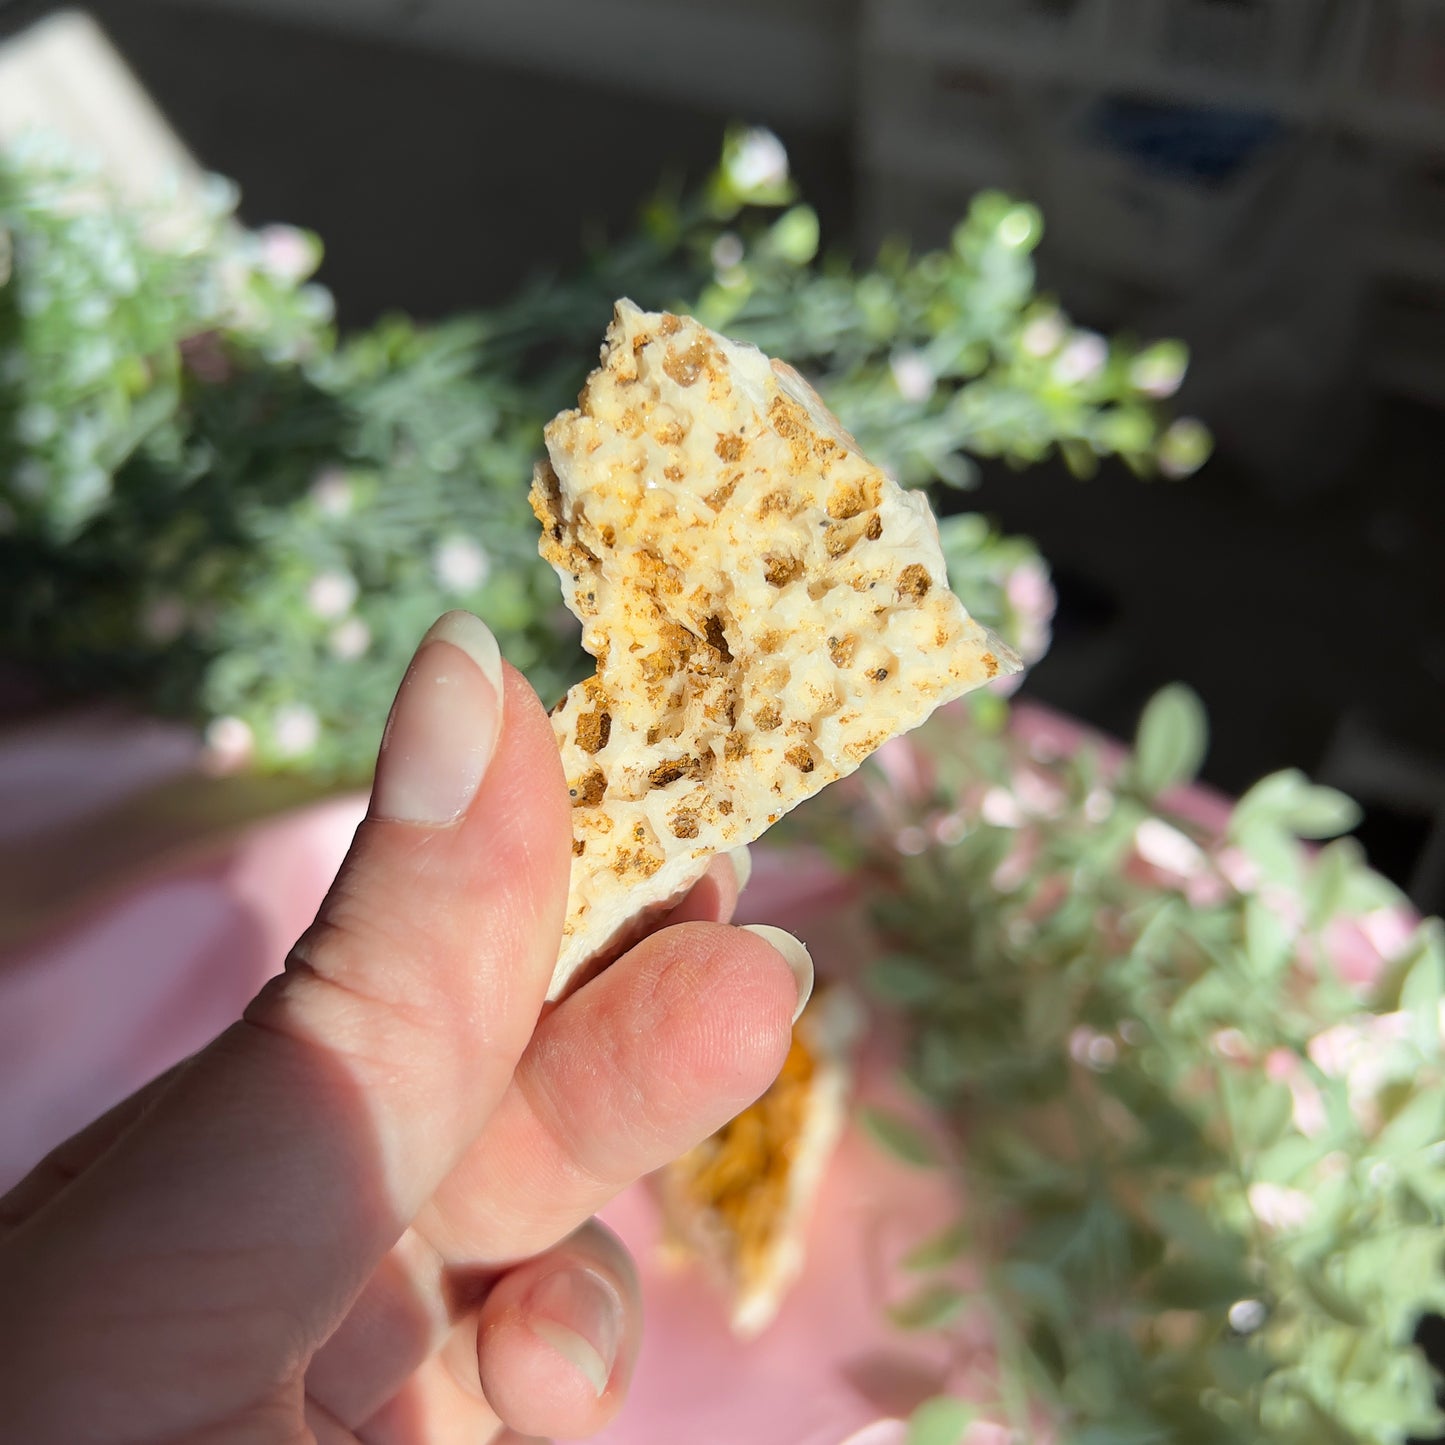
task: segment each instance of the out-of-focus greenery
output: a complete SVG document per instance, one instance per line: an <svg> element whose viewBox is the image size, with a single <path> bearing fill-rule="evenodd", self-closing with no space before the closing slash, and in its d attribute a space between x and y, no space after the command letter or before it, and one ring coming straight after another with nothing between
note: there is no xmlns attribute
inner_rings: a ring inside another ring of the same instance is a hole
<svg viewBox="0 0 1445 1445"><path fill-rule="evenodd" d="M1397 890L1366 867L1352 839L1309 850L1298 840L1331 838L1358 820L1351 800L1289 771L1264 779L1238 802L1225 829L1197 826L1168 806L1168 791L1191 779L1204 751L1204 712L1188 690L1169 688L1152 702L1126 760L942 714L905 742L913 763L890 778L876 767L820 797L807 821L875 891L877 920L889 951L871 970L874 989L909 1021L908 1080L952 1131L947 1157L899 1119L869 1117L873 1138L911 1163L957 1170L967 1210L956 1226L914 1252L918 1291L893 1309L898 1325L996 1342L995 1398L974 1394L973 1407L995 1422L1060 1445L1310 1445L1436 1438L1442 1425L1430 1369L1411 1339L1422 1313L1445 1309L1445 1065L1442 1055L1445 937L1439 919L1417 924ZM918 1438L956 1445L970 1416L933 1406L918 1418Z"/></svg>
<svg viewBox="0 0 1445 1445"><path fill-rule="evenodd" d="M539 562L525 492L543 421L574 401L618 296L689 312L804 369L870 453L910 485L970 482L973 456L999 456L1022 466L1058 449L1081 474L1116 453L1138 472L1184 473L1203 461L1208 441L1196 423L1164 421L1157 405L1182 379L1185 355L1173 342L1140 349L1079 330L1035 290L1031 253L1041 234L1037 211L993 194L980 198L946 250L917 257L893 246L869 270L821 257L817 215L796 199L782 146L765 131L730 134L718 169L695 196L662 192L644 208L635 233L599 250L570 275L540 279L495 311L429 328L395 318L338 343L325 293L307 281L321 252L315 239L281 226L250 234L231 220L227 187L177 235L171 212L120 207L93 173L43 147L0 155L0 650L63 688L131 691L156 708L198 718L222 751L329 779L361 780L371 765L384 707L420 631L447 606L477 609L546 698L556 696L584 667L549 571ZM1014 573L1044 574L1031 546L974 522L954 526L952 551L966 602L1037 655L1047 634L1008 602Z"/></svg>

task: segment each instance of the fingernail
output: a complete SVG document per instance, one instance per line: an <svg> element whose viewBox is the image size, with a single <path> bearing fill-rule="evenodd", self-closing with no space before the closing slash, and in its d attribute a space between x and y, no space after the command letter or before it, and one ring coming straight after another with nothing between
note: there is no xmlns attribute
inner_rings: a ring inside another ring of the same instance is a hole
<svg viewBox="0 0 1445 1445"><path fill-rule="evenodd" d="M529 1328L586 1378L599 1398L604 1394L617 1357L622 1331L622 1303L619 1295L602 1276L589 1269L570 1269L548 1275L531 1290L526 1303Z"/></svg>
<svg viewBox="0 0 1445 1445"><path fill-rule="evenodd" d="M736 879L736 887L739 894L745 889L752 873L752 861L750 852L747 846L743 845L728 851L727 856L733 867Z"/></svg>
<svg viewBox="0 0 1445 1445"><path fill-rule="evenodd" d="M400 687L383 736L370 810L373 817L437 826L454 822L469 808L493 755L501 725L503 682L499 647L489 628L472 614L453 610L439 619L422 639Z"/></svg>
<svg viewBox="0 0 1445 1445"><path fill-rule="evenodd" d="M814 984L814 965L808 950L798 938L782 929L766 924L743 924L744 929L762 938L776 949L784 958L794 976L798 992L798 1002L792 1018L796 1024L812 993Z"/></svg>

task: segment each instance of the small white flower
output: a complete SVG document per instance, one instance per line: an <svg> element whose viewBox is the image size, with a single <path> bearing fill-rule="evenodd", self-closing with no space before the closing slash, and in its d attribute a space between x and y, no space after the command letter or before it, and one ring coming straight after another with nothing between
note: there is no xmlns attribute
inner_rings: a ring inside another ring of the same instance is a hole
<svg viewBox="0 0 1445 1445"><path fill-rule="evenodd" d="M1056 604L1056 597L1047 568L1038 559L1026 559L1010 570L1005 582L1005 594L1011 606L1017 611L1033 617L1052 617Z"/></svg>
<svg viewBox="0 0 1445 1445"><path fill-rule="evenodd" d="M789 174L789 164L786 149L776 135L764 128L754 127L745 133L727 165L728 178L736 190L745 195L762 190L773 190L785 183Z"/></svg>
<svg viewBox="0 0 1445 1445"><path fill-rule="evenodd" d="M456 535L441 542L434 551L432 562L437 581L446 590L456 593L468 593L474 591L485 583L491 569L490 559L480 544L471 537Z"/></svg>
<svg viewBox="0 0 1445 1445"><path fill-rule="evenodd" d="M980 813L984 820L992 826L1010 828L1018 827L1024 820L1023 813L1014 797L1001 787L993 787L988 790L981 802Z"/></svg>
<svg viewBox="0 0 1445 1445"><path fill-rule="evenodd" d="M1097 376L1108 360L1108 346L1104 338L1096 333L1084 331L1077 333L1060 354L1053 368L1056 379L1067 385L1082 383Z"/></svg>
<svg viewBox="0 0 1445 1445"><path fill-rule="evenodd" d="M330 649L335 656L343 660L353 660L365 654L370 647L372 636L369 626L361 619L353 616L341 623L332 633L329 640Z"/></svg>
<svg viewBox="0 0 1445 1445"><path fill-rule="evenodd" d="M351 574L338 570L330 570L319 574L312 580L307 591L307 601L312 613L323 619L338 619L350 612L358 594L358 584Z"/></svg>
<svg viewBox="0 0 1445 1445"><path fill-rule="evenodd" d="M1251 1060L1252 1051L1245 1035L1238 1028L1228 1027L1215 1032L1210 1041L1212 1049L1222 1057L1239 1062Z"/></svg>
<svg viewBox="0 0 1445 1445"><path fill-rule="evenodd" d="M248 761L254 749L254 737L251 727L243 720L234 716L224 716L212 720L205 732L205 742L213 764L217 769L225 771L238 767Z"/></svg>
<svg viewBox="0 0 1445 1445"><path fill-rule="evenodd" d="M354 499L353 489L344 471L335 467L327 467L318 472L310 487L310 496L317 509L328 516L339 517L347 515L351 510Z"/></svg>
<svg viewBox="0 0 1445 1445"><path fill-rule="evenodd" d="M163 644L174 640L185 629L187 614L183 602L175 596L164 596L152 600L146 608L141 620L141 628L145 637L154 643Z"/></svg>
<svg viewBox="0 0 1445 1445"><path fill-rule="evenodd" d="M1081 1064L1099 1074L1113 1067L1118 1058L1118 1044L1105 1033L1099 1033L1082 1023L1069 1036L1069 1054L1076 1064Z"/></svg>
<svg viewBox="0 0 1445 1445"><path fill-rule="evenodd" d="M1064 790L1047 774L1022 769L1016 772L1014 779L1014 796L1021 809L1031 815L1042 817L1057 817L1061 811L1066 800Z"/></svg>
<svg viewBox="0 0 1445 1445"><path fill-rule="evenodd" d="M1052 312L1032 318L1024 327L1020 335L1020 344L1026 353L1037 358L1045 358L1054 354L1062 344L1065 333L1063 323L1058 313Z"/></svg>
<svg viewBox="0 0 1445 1445"><path fill-rule="evenodd" d="M276 751L281 757L294 758L307 754L313 750L320 737L320 722L314 710L305 703L292 703L279 708L272 720L271 731Z"/></svg>
<svg viewBox="0 0 1445 1445"><path fill-rule="evenodd" d="M261 269L274 278L286 282L299 282L312 272L318 259L315 244L302 232L290 226L276 224L263 227L255 236Z"/></svg>
<svg viewBox="0 0 1445 1445"><path fill-rule="evenodd" d="M1354 1067L1368 1058L1372 1050L1367 1032L1358 1021L1343 1021L1316 1035L1307 1042L1308 1056L1325 1075L1336 1078L1345 1077Z"/></svg>
<svg viewBox="0 0 1445 1445"><path fill-rule="evenodd" d="M1182 832L1157 818L1149 818L1141 822L1135 832L1135 848L1141 859L1161 871L1185 878L1193 877L1203 872L1207 861L1201 849Z"/></svg>
<svg viewBox="0 0 1445 1445"><path fill-rule="evenodd" d="M742 263L745 255L745 248L742 240L736 233L729 231L719 235L711 248L711 260L716 272L729 272Z"/></svg>
<svg viewBox="0 0 1445 1445"><path fill-rule="evenodd" d="M898 851L906 856L917 856L926 851L928 844L928 835L921 827L909 826L900 830L895 839L895 845Z"/></svg>
<svg viewBox="0 0 1445 1445"><path fill-rule="evenodd" d="M1229 1308L1227 1317L1230 1327L1238 1334L1245 1335L1256 1333L1266 1322L1268 1312L1264 1303L1256 1299L1245 1299L1237 1301Z"/></svg>
<svg viewBox="0 0 1445 1445"><path fill-rule="evenodd" d="M914 403L925 403L934 393L936 386L936 376L926 357L916 351L903 351L895 354L891 359L890 368L897 389L904 400Z"/></svg>
<svg viewBox="0 0 1445 1445"><path fill-rule="evenodd" d="M1107 820L1113 812L1115 800L1112 794L1104 788L1095 787L1086 795L1083 805L1084 816L1090 822L1098 824Z"/></svg>
<svg viewBox="0 0 1445 1445"><path fill-rule="evenodd" d="M1288 1081L1293 1103L1292 1120L1299 1132L1307 1138L1316 1138L1322 1135L1328 1127L1329 1121L1327 1109L1321 1092L1311 1080L1300 1073L1292 1076Z"/></svg>
<svg viewBox="0 0 1445 1445"><path fill-rule="evenodd" d="M1139 357L1130 367L1130 380L1141 393L1157 399L1164 399L1174 395L1182 384L1187 369L1182 351L1177 357L1160 351Z"/></svg>
<svg viewBox="0 0 1445 1445"><path fill-rule="evenodd" d="M1099 1033L1084 1024L1072 1030L1069 1041L1070 1054L1076 1063L1098 1072L1106 1071L1117 1061L1118 1049L1116 1042L1107 1035Z"/></svg>
<svg viewBox="0 0 1445 1445"><path fill-rule="evenodd" d="M1270 1230L1285 1231L1299 1228L1308 1223L1314 1213L1314 1202L1309 1195L1299 1190L1268 1182L1256 1182L1249 1187L1248 1196L1250 1207L1258 1220Z"/></svg>

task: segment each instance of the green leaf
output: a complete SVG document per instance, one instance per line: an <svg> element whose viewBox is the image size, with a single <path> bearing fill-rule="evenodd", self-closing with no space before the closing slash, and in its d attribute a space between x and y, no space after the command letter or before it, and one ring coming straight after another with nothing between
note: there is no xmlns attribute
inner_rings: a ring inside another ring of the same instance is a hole
<svg viewBox="0 0 1445 1445"><path fill-rule="evenodd" d="M1437 1088L1427 1084L1395 1113L1374 1141L1373 1152L1386 1157L1408 1154L1440 1142L1445 1136L1445 1095Z"/></svg>
<svg viewBox="0 0 1445 1445"><path fill-rule="evenodd" d="M1291 959L1293 951L1293 940L1290 927L1280 914L1255 896L1246 901L1244 913L1245 955L1256 975L1262 979L1272 980Z"/></svg>
<svg viewBox="0 0 1445 1445"><path fill-rule="evenodd" d="M1361 816L1359 806L1346 795L1332 788L1311 784L1300 770L1288 769L1269 775L1254 785L1240 800L1234 815L1236 822L1263 820L1284 828L1299 838L1328 839L1357 826Z"/></svg>
<svg viewBox="0 0 1445 1445"><path fill-rule="evenodd" d="M916 1126L892 1113L872 1107L866 1107L859 1111L859 1121L864 1130L879 1147L899 1160L917 1167L936 1167L940 1162L933 1144Z"/></svg>
<svg viewBox="0 0 1445 1445"><path fill-rule="evenodd" d="M1243 1396L1260 1385L1267 1378L1274 1366L1267 1354L1243 1341L1234 1340L1218 1343L1208 1353L1209 1365L1218 1385L1233 1396Z"/></svg>
<svg viewBox="0 0 1445 1445"><path fill-rule="evenodd" d="M1328 1278L1321 1263L1312 1263L1301 1268L1296 1276L1306 1293L1315 1305L1336 1321L1355 1329L1365 1328L1369 1321L1366 1311L1343 1292Z"/></svg>
<svg viewBox="0 0 1445 1445"><path fill-rule="evenodd" d="M1343 908L1351 877L1362 865L1362 850L1354 839L1340 839L1323 848L1309 871L1304 893L1307 923L1312 928L1319 928Z"/></svg>
<svg viewBox="0 0 1445 1445"><path fill-rule="evenodd" d="M1082 1430L1069 1436L1071 1445L1167 1445L1173 1437L1169 1430L1151 1422L1135 1419L1115 1419L1102 1423L1090 1425Z"/></svg>
<svg viewBox="0 0 1445 1445"><path fill-rule="evenodd" d="M1400 1007L1410 1015L1412 1039L1425 1058L1437 1058L1441 1051L1441 1002L1445 995L1445 927L1439 919L1431 919L1422 924L1411 950L1416 956L1404 978L1400 991Z"/></svg>
<svg viewBox="0 0 1445 1445"><path fill-rule="evenodd" d="M1029 1260L1020 1259L1004 1263L999 1270L999 1279L1006 1290L1015 1294L1024 1306L1043 1315L1057 1329L1067 1334L1074 1314L1074 1302L1065 1281L1055 1269Z"/></svg>
<svg viewBox="0 0 1445 1445"><path fill-rule="evenodd" d="M1243 1256L1244 1244L1240 1239L1219 1226L1206 1212L1182 1194L1160 1193L1149 1197L1146 1206L1147 1214L1164 1234L1187 1254L1203 1262L1214 1261L1237 1264Z"/></svg>
<svg viewBox="0 0 1445 1445"><path fill-rule="evenodd" d="M1244 1147L1251 1151L1262 1149L1276 1142L1290 1122L1293 1110L1293 1097L1289 1088L1282 1084L1263 1080L1242 1108L1239 1129Z"/></svg>
<svg viewBox="0 0 1445 1445"><path fill-rule="evenodd" d="M1257 815L1242 815L1238 807L1230 824L1230 834L1258 870L1265 881L1291 889L1298 888L1303 872L1304 854L1296 838L1275 820Z"/></svg>
<svg viewBox="0 0 1445 1445"><path fill-rule="evenodd" d="M923 1402L914 1410L909 1419L905 1445L959 1445L967 1428L976 1417L976 1409L963 1401L945 1396L939 1396Z"/></svg>
<svg viewBox="0 0 1445 1445"><path fill-rule="evenodd" d="M769 240L776 253L795 266L803 266L813 259L820 244L820 230L818 216L810 206L798 205L785 212L774 224L769 233Z"/></svg>
<svg viewBox="0 0 1445 1445"><path fill-rule="evenodd" d="M902 1263L905 1268L914 1271L922 1271L938 1269L959 1259L972 1243L972 1233L965 1221L960 1221L925 1240L904 1256Z"/></svg>
<svg viewBox="0 0 1445 1445"><path fill-rule="evenodd" d="M1251 1162L1250 1175L1255 1180L1291 1185L1308 1169L1319 1162L1333 1146L1328 1134L1316 1139L1294 1132L1290 1132L1263 1151Z"/></svg>
<svg viewBox="0 0 1445 1445"><path fill-rule="evenodd" d="M946 989L946 983L937 969L923 960L908 955L894 954L879 958L868 971L867 982L870 989L882 1000L905 1007L926 1004L936 1000Z"/></svg>
<svg viewBox="0 0 1445 1445"><path fill-rule="evenodd" d="M898 1304L888 1307L888 1316L899 1328L911 1331L921 1331L941 1329L958 1317L967 1302L967 1297L960 1288L940 1282L927 1285Z"/></svg>
<svg viewBox="0 0 1445 1445"><path fill-rule="evenodd" d="M1198 696L1187 686L1175 683L1159 691L1145 707L1137 729L1131 775L1139 789L1150 796L1190 781L1196 776L1207 747L1207 717Z"/></svg>

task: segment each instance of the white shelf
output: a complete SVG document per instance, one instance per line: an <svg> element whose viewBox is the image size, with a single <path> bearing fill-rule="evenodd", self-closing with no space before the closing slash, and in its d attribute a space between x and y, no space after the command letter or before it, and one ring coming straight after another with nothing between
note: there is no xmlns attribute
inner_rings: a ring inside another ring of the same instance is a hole
<svg viewBox="0 0 1445 1445"><path fill-rule="evenodd" d="M194 6L263 13L294 24L328 27L382 37L404 45L492 59L543 72L542 87L559 74L693 104L735 115L826 123L845 120L851 103L851 72L856 32L852 0L774 0L767 4L678 3L674 0L184 0ZM546 90L539 88L537 106L546 105Z"/></svg>
<svg viewBox="0 0 1445 1445"><path fill-rule="evenodd" d="M1313 120L1321 117L1326 103L1323 94L1297 80L1245 76L1207 68L1156 64L1110 41L1107 7L1082 11L1079 23L1061 25L1053 38L1027 38L996 29L969 27L961 22L935 28L922 22L908 4L878 3L870 10L863 37L867 54L892 54L923 66L952 65L995 74L1021 85L1066 85L1102 93L1123 93L1163 102L1270 111L1286 119Z"/></svg>
<svg viewBox="0 0 1445 1445"><path fill-rule="evenodd" d="M86 14L60 11L0 44L0 142L12 142L31 132L59 137L79 155L100 165L109 183L130 200L144 204L166 195L182 206L199 204L204 178L201 169L96 24Z"/></svg>
<svg viewBox="0 0 1445 1445"><path fill-rule="evenodd" d="M1224 294L1299 298L1279 306L1317 304L1292 281L1297 268L1331 256L1331 295L1365 298L1399 318L1384 300L1392 284L1445 291L1445 233L1434 239L1435 191L1415 196L1435 164L1445 171L1445 107L1421 99L1423 66L1405 47L1424 5L1435 5L1445 49L1445 0L1415 0L1410 25L1381 39L1385 0L1270 0L1271 13L1210 11L1204 0L1084 0L1056 26L989 23L965 5L949 13L941 0L863 0L864 54L876 60L863 89L856 127L861 160L897 213L925 216L936 233L944 202L980 175L1020 177L1013 188L1042 204L1048 227L1050 263L1063 275L1097 275L1101 320L1112 314L1106 297L1113 286L1125 325L1139 306L1209 330L1203 279ZM1278 139L1240 150L1236 170L1214 183L1159 171L1095 131L1088 121L1094 101L1128 99L1274 117L1282 126ZM1431 361L1428 331L1396 321L1375 333L1367 363L1387 388L1445 403L1445 361ZM1378 207L1377 243L1351 239L1362 206ZM1183 63L1212 54L1212 65Z"/></svg>

